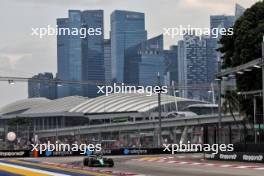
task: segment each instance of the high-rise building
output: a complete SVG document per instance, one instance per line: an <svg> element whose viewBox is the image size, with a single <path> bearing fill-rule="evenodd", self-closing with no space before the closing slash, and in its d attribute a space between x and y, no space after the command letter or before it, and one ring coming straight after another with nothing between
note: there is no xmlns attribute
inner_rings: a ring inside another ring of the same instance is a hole
<svg viewBox="0 0 264 176"><path fill-rule="evenodd" d="M161 76L161 83L163 83L163 76L165 69L164 61L163 42L163 35L159 35L159 36L152 38L141 43L135 46L126 49L125 54L125 72L124 76L125 80L125 83L136 85L147 86L152 86L157 85L157 78L158 72Z"/></svg>
<svg viewBox="0 0 264 176"><path fill-rule="evenodd" d="M105 81L104 60L104 37L103 14L103 10L86 10L81 13L81 27L86 29L86 31L89 31L89 29L100 30L100 36L98 32L98 34L90 35L86 35L86 37L82 38L81 48L82 54L82 67L81 65L82 73L82 80L86 81L103 82ZM94 97L98 96L97 91L98 91L96 85L83 85L83 96L88 97Z"/></svg>
<svg viewBox="0 0 264 176"><path fill-rule="evenodd" d="M105 80L108 84L109 83L112 81L112 77L111 72L112 74L111 61L111 40L109 39L105 39L104 42L104 60L105 76Z"/></svg>
<svg viewBox="0 0 264 176"><path fill-rule="evenodd" d="M81 40L80 35L70 35L66 34L68 35L57 35L57 63L58 71L57 75L58 79L62 80L73 81L81 81L82 74L81 69L82 64L81 49ZM75 28L80 29L81 25L81 11L77 10L69 10L69 17L67 18L57 19L57 24L58 28L66 28L70 29ZM66 84L62 84L62 85L58 87L58 97L62 97L74 95L82 95L81 86L82 85L70 84L72 85Z"/></svg>
<svg viewBox="0 0 264 176"><path fill-rule="evenodd" d="M228 28L233 26L235 21L235 16L219 15L212 15L214 16L210 16L210 26L211 30L213 28L217 28L221 27L224 28Z"/></svg>
<svg viewBox="0 0 264 176"><path fill-rule="evenodd" d="M125 54L125 50L130 47L134 45L136 45L146 40L147 40L147 32L145 29L145 17L144 13L125 11L115 10L111 15L111 30L110 34L111 40L111 46L112 68L112 79L114 82L118 82L120 83L124 82L124 70L125 60L124 62Z"/></svg>
<svg viewBox="0 0 264 176"><path fill-rule="evenodd" d="M179 75L179 84L185 86L195 85L200 84L206 84L207 82L207 68L208 68L207 64L206 43L206 39L203 37L198 36L194 35L185 35L183 40L178 42L178 53ZM180 90L180 96L196 99L202 100L206 100L207 98L207 90L191 90L183 89L185 90Z"/></svg>
<svg viewBox="0 0 264 176"><path fill-rule="evenodd" d="M87 81L102 82L105 80L104 75L104 37L103 14L103 10L89 10L85 11L73 10L69 10L69 17L67 18L57 19L57 24L58 28L63 28L71 30L76 29L80 31L75 34L57 35L57 48L58 72L57 76L59 80L74 81ZM63 84L58 87L58 97L62 97L74 95L80 95L89 97L93 97L97 96L97 90L95 85L67 84Z"/></svg>
<svg viewBox="0 0 264 176"><path fill-rule="evenodd" d="M209 37L207 38L206 39L206 45L207 63L208 68L207 71L207 76L208 74L207 82L210 83L215 82L215 74L217 73L218 69L218 60L220 56L219 57L217 52L216 51L217 47L218 49L217 39Z"/></svg>
<svg viewBox="0 0 264 176"><path fill-rule="evenodd" d="M242 16L246 9L240 5L241 4L236 3L235 8L235 17L236 21L240 16Z"/></svg>
<svg viewBox="0 0 264 176"><path fill-rule="evenodd" d="M181 85L187 85L187 59L185 59L186 54L184 41L183 40L179 40L178 43L178 83ZM180 97L187 97L187 90L183 89L178 91L180 92L179 93Z"/></svg>
<svg viewBox="0 0 264 176"><path fill-rule="evenodd" d="M216 36L211 36L206 39L207 40L206 45L207 43L207 57L208 73L207 71L208 77L208 83L210 83L214 82L215 76L216 72L217 74L218 66L218 60L219 60L221 56L220 55L216 50L220 47L218 43L219 40L221 36L217 37L219 38L213 38ZM214 28L229 28L233 26L235 21L235 17L234 16L218 15L213 15L215 16L210 16L210 26L211 30Z"/></svg>
<svg viewBox="0 0 264 176"><path fill-rule="evenodd" d="M178 76L179 78L178 71L178 46L176 45L172 45L169 50L164 50L165 64L165 77L167 78L166 81L166 85L172 85L172 82L177 83L178 83Z"/></svg>
<svg viewBox="0 0 264 176"><path fill-rule="evenodd" d="M44 97L50 99L56 99L57 97L57 84L54 80L53 74L51 73L39 73L39 74L34 76L30 79L28 81L28 98Z"/></svg>
<svg viewBox="0 0 264 176"><path fill-rule="evenodd" d="M218 67L218 61L220 60L221 56L222 55L218 52L216 50L221 47L219 43L218 45L218 42L221 37L220 35L218 38L215 38L211 37L207 39L207 48L208 68L208 81L209 83L214 82L216 71L217 73ZM246 9L241 6L242 5L236 4L235 9L235 16L218 15L210 16L210 27L211 29L216 28L229 28L234 26L236 20L244 13L245 10Z"/></svg>

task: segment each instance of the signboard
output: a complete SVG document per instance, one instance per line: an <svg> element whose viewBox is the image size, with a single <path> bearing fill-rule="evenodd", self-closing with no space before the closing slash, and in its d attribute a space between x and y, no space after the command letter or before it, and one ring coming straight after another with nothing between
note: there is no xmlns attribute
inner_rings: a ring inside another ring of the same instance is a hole
<svg viewBox="0 0 264 176"><path fill-rule="evenodd" d="M257 163L255 162L264 163L264 153L251 153L233 152L229 152L227 153L217 153L219 154L206 153L204 154L204 158L210 160L216 160L233 161L248 162L252 162Z"/></svg>

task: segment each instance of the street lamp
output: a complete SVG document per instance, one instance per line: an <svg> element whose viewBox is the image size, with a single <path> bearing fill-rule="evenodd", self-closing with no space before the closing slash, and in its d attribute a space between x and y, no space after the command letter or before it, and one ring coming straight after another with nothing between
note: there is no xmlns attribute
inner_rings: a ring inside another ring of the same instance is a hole
<svg viewBox="0 0 264 176"><path fill-rule="evenodd" d="M14 85L16 83L12 80L8 80L8 82L10 85Z"/></svg>
<svg viewBox="0 0 264 176"><path fill-rule="evenodd" d="M263 122L263 126L264 124L264 65L262 64L262 110ZM264 62L264 37L263 35L262 48L262 63Z"/></svg>
<svg viewBox="0 0 264 176"><path fill-rule="evenodd" d="M179 90L174 90L174 94L175 106L176 112L178 112L177 98L176 92L177 93L179 93Z"/></svg>
<svg viewBox="0 0 264 176"><path fill-rule="evenodd" d="M237 74L244 74L244 72L242 71L238 71Z"/></svg>
<svg viewBox="0 0 264 176"><path fill-rule="evenodd" d="M158 115L159 119L158 117L159 121L158 134L158 147L161 147L162 137L161 117L161 85L160 78L160 74L158 71L157 76L158 85L160 90L158 93Z"/></svg>
<svg viewBox="0 0 264 176"><path fill-rule="evenodd" d="M257 65L252 66L256 68L261 68L261 66Z"/></svg>

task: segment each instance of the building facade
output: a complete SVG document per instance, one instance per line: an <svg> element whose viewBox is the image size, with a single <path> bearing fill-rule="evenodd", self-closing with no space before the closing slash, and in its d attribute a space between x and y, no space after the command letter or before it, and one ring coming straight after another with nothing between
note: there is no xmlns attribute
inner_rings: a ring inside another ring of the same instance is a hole
<svg viewBox="0 0 264 176"><path fill-rule="evenodd" d="M178 63L179 63L179 76L179 84L186 87L188 86L201 84L207 84L208 72L206 48L206 38L200 36L192 35L185 35L183 40L178 42L179 49L178 53L179 59ZM207 94L207 90L188 90L187 88L183 88L185 89L180 90L180 95L184 97L187 97L199 100L206 100L208 96Z"/></svg>
<svg viewBox="0 0 264 176"><path fill-rule="evenodd" d="M34 76L30 79L28 81L28 98L31 98L44 97L52 100L57 98L57 84L55 81L52 73L39 73L39 74Z"/></svg>
<svg viewBox="0 0 264 176"><path fill-rule="evenodd" d="M105 39L104 42L104 62L105 76L105 80L107 83L111 83L112 81L112 74L111 76L112 72L111 59L111 40L109 39Z"/></svg>
<svg viewBox="0 0 264 176"><path fill-rule="evenodd" d="M241 4L236 3L235 8L235 16L236 20L243 15L246 9L240 5Z"/></svg>
<svg viewBox="0 0 264 176"><path fill-rule="evenodd" d="M165 64L165 84L168 85L172 85L173 83L177 83L179 82L178 78L179 80L178 61L178 46L176 45L172 45L169 50L164 50Z"/></svg>
<svg viewBox="0 0 264 176"><path fill-rule="evenodd" d="M110 34L111 40L111 46L112 68L112 79L114 82L118 82L120 83L124 82L124 76L125 56L125 50L130 47L138 44L146 40L147 40L147 33L145 29L145 17L144 13L125 11L115 10L111 15L111 30Z"/></svg>
<svg viewBox="0 0 264 176"><path fill-rule="evenodd" d="M66 34L64 35L57 35L57 67L58 69L57 78L61 80L72 81L81 81L82 74L81 69L82 64L81 51L81 39L79 35L74 35ZM81 25L81 11L77 10L69 10L68 15L70 16L67 18L63 18L57 19L57 23L58 29L62 28L66 28L70 29L75 28L80 29ZM58 97L62 97L74 95L82 95L82 89L80 85L76 85L62 84L58 89Z"/></svg>
<svg viewBox="0 0 264 176"><path fill-rule="evenodd" d="M86 35L86 37L82 38L81 48L82 60L82 80L85 81L104 82L105 80L104 61L104 30L103 10L86 10L88 11L83 11L81 15L81 22L82 26L81 27L86 29L87 32L89 29L100 30L100 35L95 33L94 35ZM82 89L83 96L88 97L94 97L98 96L96 91L98 91L96 86L95 84L93 85L84 85L82 86L83 90Z"/></svg>
<svg viewBox="0 0 264 176"><path fill-rule="evenodd" d="M130 48L126 49L125 62L125 83L129 84L147 86L153 86L158 84L157 79L158 72L161 76L161 82L163 85L163 75L165 71L165 67L163 47L163 35L158 36L150 39Z"/></svg>
<svg viewBox="0 0 264 176"><path fill-rule="evenodd" d="M104 37L103 14L103 10L89 10L85 11L75 10L69 10L69 17L65 18L57 19L57 23L58 29L62 28L66 28L70 30L78 29L76 30L80 31L75 35L71 34L61 35L57 35L57 54L58 70L57 77L59 80L74 81L87 81L102 82L105 80L104 67ZM80 95L88 97L93 97L97 96L97 91L95 85L68 84L62 84L58 89L58 97L62 97L76 95ZM92 30L96 31L93 33L87 33ZM99 30L100 34L96 35Z"/></svg>

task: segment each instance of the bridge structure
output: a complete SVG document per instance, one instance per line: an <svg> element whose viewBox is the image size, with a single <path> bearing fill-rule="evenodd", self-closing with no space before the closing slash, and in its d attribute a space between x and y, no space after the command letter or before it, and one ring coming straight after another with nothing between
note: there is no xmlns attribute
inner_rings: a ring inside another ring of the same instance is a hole
<svg viewBox="0 0 264 176"><path fill-rule="evenodd" d="M145 147L154 147L158 145L156 140L158 133L159 120L145 120L133 122L125 122L109 124L92 125L55 129L39 130L34 133L40 138L51 138L62 139L70 136L74 136L78 138L84 138L96 141L123 141L123 145L125 146L134 147L128 144L135 140L137 146L140 141L144 147L145 143L144 140L148 140L149 144ZM211 114L209 115L182 117L170 119L164 118L162 120L162 136L163 142L174 143L178 143L181 141L185 143L189 142L192 143L208 143L212 144L217 143L218 121L218 114ZM222 143L233 143L241 140L241 133L242 125L237 125L243 120L236 114L234 118L230 115L226 115L222 114L222 125L223 129Z"/></svg>

